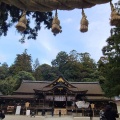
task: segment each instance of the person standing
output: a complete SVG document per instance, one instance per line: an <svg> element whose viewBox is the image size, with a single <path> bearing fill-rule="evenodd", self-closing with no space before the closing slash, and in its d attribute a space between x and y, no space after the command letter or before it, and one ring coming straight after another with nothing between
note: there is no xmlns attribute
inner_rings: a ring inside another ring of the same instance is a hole
<svg viewBox="0 0 120 120"><path fill-rule="evenodd" d="M104 112L103 108L102 108L99 113L100 117L100 120L104 120L105 119Z"/></svg>
<svg viewBox="0 0 120 120"><path fill-rule="evenodd" d="M61 117L61 110L59 110L59 117Z"/></svg>
<svg viewBox="0 0 120 120"><path fill-rule="evenodd" d="M105 111L105 113L104 114L106 119L109 120L117 120L115 119L119 117L117 111L113 110L111 106L109 105L107 105Z"/></svg>
<svg viewBox="0 0 120 120"><path fill-rule="evenodd" d="M45 110L43 108L42 112L42 116L45 116Z"/></svg>
<svg viewBox="0 0 120 120"><path fill-rule="evenodd" d="M54 116L54 108L52 108L52 112L51 110L52 113L52 116Z"/></svg>
<svg viewBox="0 0 120 120"><path fill-rule="evenodd" d="M93 111L91 107L90 106L89 113L90 120L93 120Z"/></svg>
<svg viewBox="0 0 120 120"><path fill-rule="evenodd" d="M0 120L4 119L5 117L5 115L2 111L1 109L0 112Z"/></svg>
<svg viewBox="0 0 120 120"><path fill-rule="evenodd" d="M35 117L35 112L33 111L31 111L31 117Z"/></svg>

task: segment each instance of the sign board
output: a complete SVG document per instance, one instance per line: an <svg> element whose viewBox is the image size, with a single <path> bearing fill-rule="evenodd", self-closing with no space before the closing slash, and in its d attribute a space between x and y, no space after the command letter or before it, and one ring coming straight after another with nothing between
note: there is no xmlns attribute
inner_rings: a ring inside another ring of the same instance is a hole
<svg viewBox="0 0 120 120"><path fill-rule="evenodd" d="M19 115L20 115L21 107L22 106L17 106L16 109L16 113L14 114Z"/></svg>
<svg viewBox="0 0 120 120"><path fill-rule="evenodd" d="M117 106L118 113L120 114L120 106Z"/></svg>
<svg viewBox="0 0 120 120"><path fill-rule="evenodd" d="M30 110L26 110L26 115L29 116L30 114Z"/></svg>

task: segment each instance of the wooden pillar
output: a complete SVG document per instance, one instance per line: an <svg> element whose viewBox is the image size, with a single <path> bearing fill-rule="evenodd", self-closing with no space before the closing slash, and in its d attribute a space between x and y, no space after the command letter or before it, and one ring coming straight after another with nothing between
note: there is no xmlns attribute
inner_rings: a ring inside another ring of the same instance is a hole
<svg viewBox="0 0 120 120"><path fill-rule="evenodd" d="M53 103L52 107L54 108L54 91L53 94Z"/></svg>
<svg viewBox="0 0 120 120"><path fill-rule="evenodd" d="M37 106L40 106L40 98L39 101L39 105Z"/></svg>
<svg viewBox="0 0 120 120"><path fill-rule="evenodd" d="M45 93L43 93L44 97L43 102L43 108L45 108Z"/></svg>
<svg viewBox="0 0 120 120"><path fill-rule="evenodd" d="M67 108L67 92L66 94L66 110Z"/></svg>
<svg viewBox="0 0 120 120"><path fill-rule="evenodd" d="M82 108L82 116L84 116L84 108Z"/></svg>
<svg viewBox="0 0 120 120"><path fill-rule="evenodd" d="M46 94L44 94L44 107L45 109L46 101Z"/></svg>
<svg viewBox="0 0 120 120"><path fill-rule="evenodd" d="M77 115L77 107L75 102L75 105L76 113ZM75 101L76 103L76 98L77 94L75 92Z"/></svg>

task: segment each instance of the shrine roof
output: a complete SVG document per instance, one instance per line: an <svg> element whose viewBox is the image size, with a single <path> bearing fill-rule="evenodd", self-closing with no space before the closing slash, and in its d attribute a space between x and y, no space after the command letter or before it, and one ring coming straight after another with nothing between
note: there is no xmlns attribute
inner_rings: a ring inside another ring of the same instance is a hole
<svg viewBox="0 0 120 120"><path fill-rule="evenodd" d="M0 99L9 99L7 98L12 99L16 98L14 99L21 99L19 98L25 99L29 98L30 99L34 99L35 97L35 95L2 95L1 97L0 95Z"/></svg>
<svg viewBox="0 0 120 120"><path fill-rule="evenodd" d="M86 98L92 101L97 100L101 100L99 101L103 100L101 101L107 101L111 99L111 100L115 100L104 96L86 96Z"/></svg>
<svg viewBox="0 0 120 120"><path fill-rule="evenodd" d="M43 90L43 88L46 89L50 89L49 87L45 87L51 84L53 82L47 81L34 81L24 80L21 85L14 93L14 94L23 93L30 93L28 94L33 93L35 93L34 89L39 90ZM88 94L97 95L95 94L101 95L105 93L103 92L99 83L100 82L69 82L70 84L76 87L76 88L69 88L70 89L74 90L74 89L78 88L76 89L79 89L79 91L84 91L88 90L87 93Z"/></svg>

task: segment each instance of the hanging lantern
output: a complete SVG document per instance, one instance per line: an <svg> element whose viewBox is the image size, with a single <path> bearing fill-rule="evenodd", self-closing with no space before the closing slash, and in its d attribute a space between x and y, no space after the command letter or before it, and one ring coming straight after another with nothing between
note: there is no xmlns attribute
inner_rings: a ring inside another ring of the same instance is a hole
<svg viewBox="0 0 120 120"><path fill-rule="evenodd" d="M24 32L26 29L27 20L26 19L26 11L24 11L17 25L16 26L17 30L21 32Z"/></svg>
<svg viewBox="0 0 120 120"><path fill-rule="evenodd" d="M111 17L110 22L111 26L119 26L120 24L120 15L116 10L111 2L110 1L111 11Z"/></svg>
<svg viewBox="0 0 120 120"><path fill-rule="evenodd" d="M54 34L55 35L62 32L59 19L58 20L57 11L56 9L55 17L53 18L52 25L52 30L51 30Z"/></svg>
<svg viewBox="0 0 120 120"><path fill-rule="evenodd" d="M82 18L80 24L81 24L80 31L83 32L87 32L88 30L88 20L85 18L87 18L85 14L83 8L82 11Z"/></svg>

